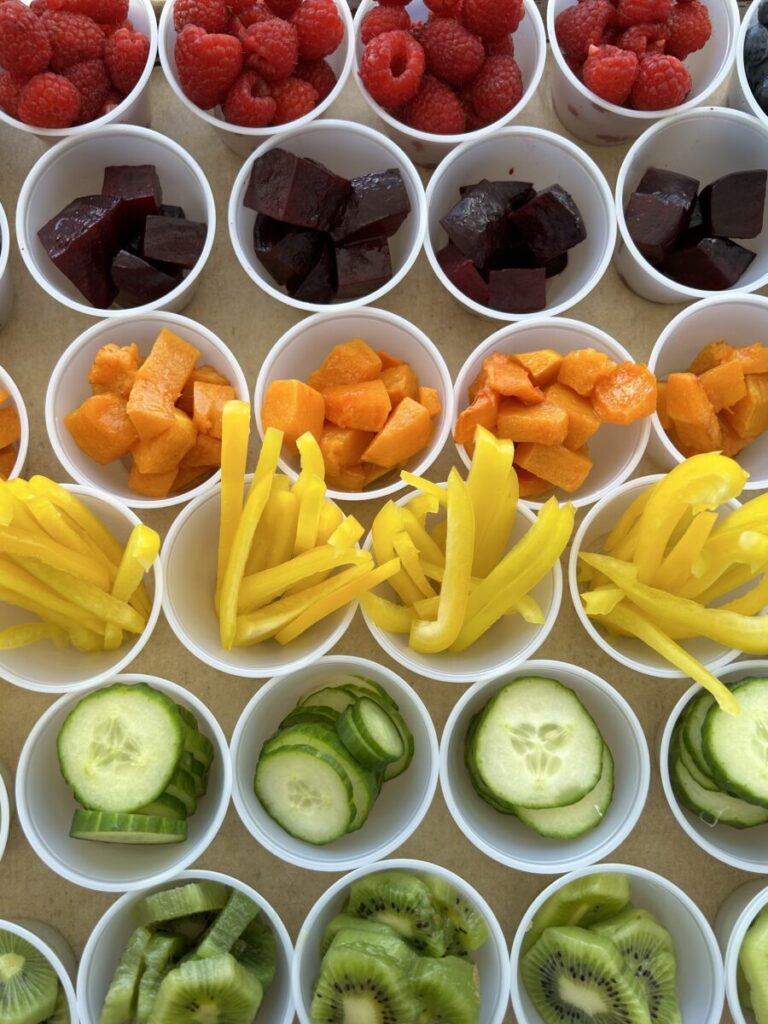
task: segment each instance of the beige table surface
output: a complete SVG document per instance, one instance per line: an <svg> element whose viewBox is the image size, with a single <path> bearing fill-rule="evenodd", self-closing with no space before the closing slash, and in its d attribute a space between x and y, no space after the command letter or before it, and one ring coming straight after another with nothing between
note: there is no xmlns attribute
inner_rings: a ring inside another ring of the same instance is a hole
<svg viewBox="0 0 768 1024"><path fill-rule="evenodd" d="M637 828L610 859L654 869L684 888L712 922L722 898L750 877L707 856L684 835L666 805L655 764L654 745L665 719L687 684L634 675L601 653L580 627L566 592L558 622L539 654L585 666L607 679L631 702L645 730L654 763L649 800ZM300 318L296 312L263 294L244 274L231 249L225 218L229 192L242 161L221 144L213 130L181 107L156 68L152 79L153 127L173 137L201 163L217 198L218 236L195 297L184 313L217 333L234 350L252 389L262 360L273 343ZM41 292L23 267L15 245L11 259L16 291L15 311L0 335L0 363L13 375L24 397L32 426L28 470L67 480L48 443L44 420L44 397L48 378L61 351L94 321L60 306ZM0 869L0 918L36 917L56 925L79 955L92 927L116 896L79 889L48 870L29 847L16 819ZM462 875L482 893L496 913L509 943L526 906L553 878L519 873L488 859L466 840L449 816L439 791L421 828L394 854L434 861ZM273 857L251 838L231 806L220 834L196 865L238 876L261 892L281 915L293 939L312 904L337 876L297 869ZM460 309L436 281L423 253L408 276L380 305L412 320L437 343L455 376L469 352L497 327ZM130 669L167 677L185 686L209 705L227 736L259 682L217 674L183 649L162 617L152 638ZM612 267L594 293L567 314L594 324L613 335L639 359L646 359L657 336L678 308L647 303L627 290ZM0 679L0 761L13 770L27 733L55 697L15 688ZM12 226L17 196L25 175L45 148L37 141L0 125L0 199ZM464 687L429 681L404 672L431 712L438 734ZM358 654L399 669L376 645L358 612L347 635L332 653ZM330 113L375 125L375 120L351 81ZM550 107L545 78L521 122L563 131ZM613 187L624 148L591 149ZM438 481L457 459L451 443L429 476ZM164 535L173 514L149 513L144 518ZM354 512L369 526L376 505L356 503Z"/></svg>

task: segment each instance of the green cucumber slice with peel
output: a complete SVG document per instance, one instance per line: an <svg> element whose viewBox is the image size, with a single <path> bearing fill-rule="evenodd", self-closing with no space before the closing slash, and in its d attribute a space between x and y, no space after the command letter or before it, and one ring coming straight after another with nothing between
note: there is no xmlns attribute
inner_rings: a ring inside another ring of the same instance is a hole
<svg viewBox="0 0 768 1024"><path fill-rule="evenodd" d="M74 839L97 841L105 843L114 843L144 845L162 845L175 844L185 841L187 837L187 821L183 819L132 813L106 812L77 809L74 814L69 834Z"/></svg>
<svg viewBox="0 0 768 1024"><path fill-rule="evenodd" d="M342 742L353 757L366 767L373 768L382 768L402 757L405 751L405 746L397 726L388 712L374 700L363 697L346 708L339 716L335 724L337 733Z"/></svg>

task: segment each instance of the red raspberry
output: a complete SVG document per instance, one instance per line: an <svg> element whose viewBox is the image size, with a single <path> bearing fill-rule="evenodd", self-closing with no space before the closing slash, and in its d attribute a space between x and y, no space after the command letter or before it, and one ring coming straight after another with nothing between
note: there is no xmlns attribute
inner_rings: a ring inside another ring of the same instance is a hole
<svg viewBox="0 0 768 1024"><path fill-rule="evenodd" d="M621 106L628 98L638 73L639 63L638 57L634 52L607 45L591 47L586 61L582 69L582 78L584 83L591 91L604 100Z"/></svg>
<svg viewBox="0 0 768 1024"><path fill-rule="evenodd" d="M636 110L660 110L675 107L685 100L691 90L691 77L685 65L678 59L672 55L657 53L648 53L641 59L638 74L630 96L631 104Z"/></svg>
<svg viewBox="0 0 768 1024"><path fill-rule="evenodd" d="M364 45L376 36L388 31L402 30L406 31L411 28L411 19L405 8L379 5L368 12L363 19L360 31L360 39Z"/></svg>
<svg viewBox="0 0 768 1024"><path fill-rule="evenodd" d="M221 34L209 34L195 26L186 26L176 39L175 54L179 83L184 93L190 101L204 109L213 108L223 101L232 85L242 71L243 63L243 51L241 42L232 36Z"/></svg>
<svg viewBox="0 0 768 1024"><path fill-rule="evenodd" d="M599 45L606 30L616 24L616 10L608 0L584 0L560 12L556 19L555 24L557 42L566 58L579 62L585 60L590 45Z"/></svg>
<svg viewBox="0 0 768 1024"><path fill-rule="evenodd" d="M301 0L264 0L267 6L277 17L288 20L293 15L300 5Z"/></svg>
<svg viewBox="0 0 768 1024"><path fill-rule="evenodd" d="M460 16L462 8L462 0L425 0L426 5L431 12L439 16L457 18Z"/></svg>
<svg viewBox="0 0 768 1024"><path fill-rule="evenodd" d="M344 35L344 25L334 0L303 0L291 19L297 30L299 55L301 60L314 60L323 58L334 52L340 44Z"/></svg>
<svg viewBox="0 0 768 1024"><path fill-rule="evenodd" d="M318 95L318 103L323 101L332 91L335 87L337 82L337 76L328 63L324 60L309 62L299 62L294 72L294 76L310 83L315 89Z"/></svg>
<svg viewBox="0 0 768 1024"><path fill-rule="evenodd" d="M698 0L693 0L682 5L677 4L673 8L669 21L670 31L666 46L666 52L682 60L692 53L702 49L711 36L712 27L707 7Z"/></svg>
<svg viewBox="0 0 768 1024"><path fill-rule="evenodd" d="M514 56L514 44L512 36L511 35L489 40L484 40L485 56L503 55Z"/></svg>
<svg viewBox="0 0 768 1024"><path fill-rule="evenodd" d="M224 117L230 123L250 127L264 127L270 123L275 113L276 103L270 93L267 83L254 70L244 70L229 90L222 106Z"/></svg>
<svg viewBox="0 0 768 1024"><path fill-rule="evenodd" d="M269 21L252 25L248 28L242 41L246 67L255 71L267 81L277 81L289 77L294 70L298 59L298 42L296 30L289 22L274 18Z"/></svg>
<svg viewBox="0 0 768 1024"><path fill-rule="evenodd" d="M65 11L50 11L42 16L40 20L47 31L51 47L50 68L59 73L71 65L85 61L102 59L106 45L104 34L92 19L84 15Z"/></svg>
<svg viewBox="0 0 768 1024"><path fill-rule="evenodd" d="M425 53L423 47L409 33L402 31L392 31L376 36L365 48L360 64L360 77L365 87L375 101L386 107L394 107L407 102L415 97L421 85L425 67Z"/></svg>
<svg viewBox="0 0 768 1024"><path fill-rule="evenodd" d="M112 88L112 84L104 62L100 60L92 60L73 65L65 70L63 74L77 88L81 98L81 106L77 123L82 124L87 123L100 116L100 111Z"/></svg>
<svg viewBox="0 0 768 1024"><path fill-rule="evenodd" d="M98 27L100 28L106 39L120 29L125 28L131 31L134 31L133 23L128 19L126 19L122 22L118 23L99 23Z"/></svg>
<svg viewBox="0 0 768 1024"><path fill-rule="evenodd" d="M142 33L132 32L127 29L120 29L107 40L105 48L105 63L112 82L116 89L126 95L136 86L147 64L150 46L149 41Z"/></svg>
<svg viewBox="0 0 768 1024"><path fill-rule="evenodd" d="M47 0L48 6L51 10L59 10L82 14L91 18L98 23L114 23L124 21L128 16L129 0Z"/></svg>
<svg viewBox="0 0 768 1024"><path fill-rule="evenodd" d="M27 78L48 67L51 53L50 43L45 28L36 16L22 3L15 0L9 0L0 6L0 64L11 74L20 78Z"/></svg>
<svg viewBox="0 0 768 1024"><path fill-rule="evenodd" d="M271 93L276 105L272 123L276 125L288 123L302 117L314 109L318 101L318 94L310 83L295 77L291 77L281 82L272 83Z"/></svg>
<svg viewBox="0 0 768 1024"><path fill-rule="evenodd" d="M479 73L472 83L472 102L475 110L480 118L489 123L498 120L514 108L519 102L523 93L523 85L520 70L514 58L506 55L496 55L486 59Z"/></svg>
<svg viewBox="0 0 768 1024"><path fill-rule="evenodd" d="M403 109L402 118L405 123L420 131L437 134L459 134L465 131L466 117L463 105L455 93L451 88L430 75L424 75L418 92Z"/></svg>
<svg viewBox="0 0 768 1024"><path fill-rule="evenodd" d="M465 111L465 132L471 132L483 127L487 124L476 112L472 103L471 94L471 86L469 86L459 92L459 98Z"/></svg>
<svg viewBox="0 0 768 1024"><path fill-rule="evenodd" d="M10 116L14 118L18 119L18 106L23 82L15 78L7 71L0 69L0 109Z"/></svg>
<svg viewBox="0 0 768 1024"><path fill-rule="evenodd" d="M479 37L471 33L457 21L449 18L436 18L428 23L421 37L421 42L425 52L427 70L440 80L453 85L461 85L473 79L483 64L485 57L483 44Z"/></svg>
<svg viewBox="0 0 768 1024"><path fill-rule="evenodd" d="M254 2L250 6L242 8L241 12L232 16L228 25L227 32L238 37L242 41L248 28L252 25L268 21L275 20L275 16L264 4Z"/></svg>
<svg viewBox="0 0 768 1024"><path fill-rule="evenodd" d="M19 119L25 123L36 127L53 128L67 128L74 124L79 114L81 103L80 94L75 86L65 78L52 72L46 72L34 76L26 82L21 91L18 108Z"/></svg>
<svg viewBox="0 0 768 1024"><path fill-rule="evenodd" d="M615 45L622 49L634 52L638 57L642 57L648 49L662 51L669 31L667 24L663 22L654 23L631 26L617 36Z"/></svg>
<svg viewBox="0 0 768 1024"><path fill-rule="evenodd" d="M110 113L123 102L124 98L117 90L112 89L105 100L98 114L100 118Z"/></svg>
<svg viewBox="0 0 768 1024"><path fill-rule="evenodd" d="M662 21L666 21L670 14L672 8L673 0L618 0L617 10L620 25L625 27Z"/></svg>
<svg viewBox="0 0 768 1024"><path fill-rule="evenodd" d="M47 0L31 0L29 6L29 10L39 16L50 9ZM9 2L9 0L3 0L3 2Z"/></svg>
<svg viewBox="0 0 768 1024"><path fill-rule="evenodd" d="M461 14L463 23L469 30L485 39L490 39L505 36L515 32L524 14L523 0L464 0Z"/></svg>
<svg viewBox="0 0 768 1024"><path fill-rule="evenodd" d="M229 12L225 0L173 0L173 20L176 31L180 32L186 24L192 24L204 28L207 32L214 33L226 31L229 20Z"/></svg>

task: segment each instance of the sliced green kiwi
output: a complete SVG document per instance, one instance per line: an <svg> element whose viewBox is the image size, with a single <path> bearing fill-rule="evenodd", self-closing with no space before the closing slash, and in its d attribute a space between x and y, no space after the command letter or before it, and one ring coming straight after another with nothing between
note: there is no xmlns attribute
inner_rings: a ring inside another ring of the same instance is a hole
<svg viewBox="0 0 768 1024"><path fill-rule="evenodd" d="M402 966L377 948L361 946L343 946L330 952L325 956L310 1008L311 1020L317 1024L347 1024L351 1021L370 1021L376 1024L415 1024L419 1007L410 986L404 983Z"/></svg>
<svg viewBox="0 0 768 1024"><path fill-rule="evenodd" d="M141 976L144 968L144 955L153 933L145 926L140 926L130 936L112 977L100 1016L100 1024L124 1024L133 1017L135 1010Z"/></svg>
<svg viewBox="0 0 768 1024"><path fill-rule="evenodd" d="M151 939L144 953L144 968L139 984L134 1024L149 1024L157 993L164 977L170 967L186 951L187 943L181 936L154 934Z"/></svg>
<svg viewBox="0 0 768 1024"><path fill-rule="evenodd" d="M46 1020L43 1024L71 1024L71 1018L67 996L61 984L59 984L56 1000L53 1012Z"/></svg>
<svg viewBox="0 0 768 1024"><path fill-rule="evenodd" d="M57 1000L59 984L55 971L45 956L24 938L8 931L0 931L0 1021L4 1024L37 1024L53 1013Z"/></svg>
<svg viewBox="0 0 768 1024"><path fill-rule="evenodd" d="M445 879L436 875L423 875L422 879L431 893L440 910L446 915L453 925L455 942L461 951L468 952L479 949L488 939L489 933L485 920L476 907Z"/></svg>
<svg viewBox="0 0 768 1024"><path fill-rule="evenodd" d="M430 891L422 880L414 874L395 870L374 873L358 879L352 884L346 909L348 913L370 920L375 920L388 925L411 943L416 950L429 956L443 956L446 952L448 937L445 920L433 901Z"/></svg>
<svg viewBox="0 0 768 1024"><path fill-rule="evenodd" d="M145 925L154 924L188 916L222 909L228 900L229 890L227 886L219 882L210 880L203 880L152 893L145 897L137 904L135 914L140 923Z"/></svg>
<svg viewBox="0 0 768 1024"><path fill-rule="evenodd" d="M480 1014L480 996L476 982L476 969L472 962L451 956L439 959L419 957L412 974L414 990L423 1007L419 1021L425 1024L476 1024Z"/></svg>
<svg viewBox="0 0 768 1024"><path fill-rule="evenodd" d="M399 933L388 925L375 920L363 919L346 913L342 913L335 916L330 920L324 931L320 949L321 955L325 954L338 933L344 929L353 929L366 932L371 937L376 934L400 938Z"/></svg>
<svg viewBox="0 0 768 1024"><path fill-rule="evenodd" d="M203 959L229 952L246 927L259 914L259 907L251 898L237 889L232 889L226 904L216 917L211 926L194 953L195 958Z"/></svg>
<svg viewBox="0 0 768 1024"><path fill-rule="evenodd" d="M343 946L353 946L357 948L377 949L400 964L409 973L417 960L433 958L419 957L408 943L391 929L375 928L373 923L354 918L355 925L340 929L334 937L329 948L335 950Z"/></svg>
<svg viewBox="0 0 768 1024"><path fill-rule="evenodd" d="M526 954L546 928L558 926L581 926L585 928L618 914L630 903L630 891L628 878L623 874L597 872L577 879L556 891L535 913L523 941L521 953Z"/></svg>
<svg viewBox="0 0 768 1024"><path fill-rule="evenodd" d="M276 937L269 923L263 916L259 915L249 923L233 947L232 953L239 962L258 979L265 994L274 980L276 972Z"/></svg>
<svg viewBox="0 0 768 1024"><path fill-rule="evenodd" d="M228 953L217 957L200 960L186 960L166 974L159 988L151 1016L152 1024L232 1024L251 1024L264 996L260 982Z"/></svg>

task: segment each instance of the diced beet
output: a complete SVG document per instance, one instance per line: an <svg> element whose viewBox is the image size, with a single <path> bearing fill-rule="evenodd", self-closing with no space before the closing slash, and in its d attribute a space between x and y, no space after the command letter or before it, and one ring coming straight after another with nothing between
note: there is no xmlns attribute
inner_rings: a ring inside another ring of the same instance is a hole
<svg viewBox="0 0 768 1024"><path fill-rule="evenodd" d="M125 308L141 305L155 300L167 294L177 286L181 279L181 272L173 276L166 274L137 255L122 249L114 258L111 269L112 282L118 291L117 304Z"/></svg>
<svg viewBox="0 0 768 1024"><path fill-rule="evenodd" d="M458 289L476 302L482 305L489 305L489 292L488 285L471 260L458 250L453 244L449 244L436 253L436 257L445 274Z"/></svg>
<svg viewBox="0 0 768 1024"><path fill-rule="evenodd" d="M730 238L754 238L762 232L768 174L767 170L751 170L725 175L703 189L699 198L707 235Z"/></svg>
<svg viewBox="0 0 768 1024"><path fill-rule="evenodd" d="M201 255L205 244L208 229L206 224L185 219L168 218L159 215L146 217L142 247L142 255L145 259L156 260L188 269L194 267Z"/></svg>
<svg viewBox="0 0 768 1024"><path fill-rule="evenodd" d="M160 209L160 214L165 217L180 219L187 219L184 210L181 206L175 205L161 204Z"/></svg>
<svg viewBox="0 0 768 1024"><path fill-rule="evenodd" d="M540 311L546 307L546 270L542 268L512 268L491 271L489 277L489 305L496 310L513 313L527 313Z"/></svg>
<svg viewBox="0 0 768 1024"><path fill-rule="evenodd" d="M507 213L511 213L534 197L535 191L532 183L513 180L493 180L483 179L475 185L461 186L459 190L462 197L474 190L492 188L505 205Z"/></svg>
<svg viewBox="0 0 768 1024"><path fill-rule="evenodd" d="M318 260L302 280L294 280L288 283L288 293L297 300L314 303L323 304L332 302L336 288L336 272L334 250L330 241L326 238L323 243Z"/></svg>
<svg viewBox="0 0 768 1024"><path fill-rule="evenodd" d="M703 238L697 245L682 249L674 250L668 254L661 268L665 274L682 284L704 290L723 290L736 284L754 259L756 254L728 239L716 238Z"/></svg>
<svg viewBox="0 0 768 1024"><path fill-rule="evenodd" d="M333 222L341 204L350 191L350 181L334 174L324 166L312 160L299 157L276 146L254 162L244 200L245 206L276 219L299 226L327 231Z"/></svg>
<svg viewBox="0 0 768 1024"><path fill-rule="evenodd" d="M451 242L481 270L491 264L497 252L506 245L508 236L506 203L490 181L483 181L469 188L458 202L440 221Z"/></svg>
<svg viewBox="0 0 768 1024"><path fill-rule="evenodd" d="M110 277L111 260L119 247L119 233L121 222L121 200L115 196L100 196L77 197L38 231L38 237L53 263L78 289L89 303L99 308L109 308L117 294Z"/></svg>
<svg viewBox="0 0 768 1024"><path fill-rule="evenodd" d="M399 169L389 169L384 171L367 174L352 179L350 192L341 206L331 230L331 236L336 243L345 243L379 236L392 237L404 221L411 209L411 204Z"/></svg>
<svg viewBox="0 0 768 1024"><path fill-rule="evenodd" d="M674 245L687 225L690 212L686 201L677 193L633 193L625 211L626 224L629 233L642 255L652 263L657 264L663 260L666 254Z"/></svg>
<svg viewBox="0 0 768 1024"><path fill-rule="evenodd" d="M125 232L134 234L140 229L146 216L160 214L162 200L162 189L156 169L153 165L119 165L105 167L101 194L119 197L124 202L121 211Z"/></svg>
<svg viewBox="0 0 768 1024"><path fill-rule="evenodd" d="M542 264L548 262L581 242L588 236L581 214L572 197L560 185L553 185L540 192L511 216L511 221L519 238L527 244L536 260Z"/></svg>
<svg viewBox="0 0 768 1024"><path fill-rule="evenodd" d="M700 184L698 180L677 172L659 168L651 167L646 170L637 187L636 192L643 194L651 194L658 193L666 195L677 195L681 197L680 205L692 210L695 202Z"/></svg>
<svg viewBox="0 0 768 1024"><path fill-rule="evenodd" d="M256 256L277 283L283 285L292 279L303 279L318 260L326 237L323 233L310 229L294 227L258 213L254 225L254 248Z"/></svg>
<svg viewBox="0 0 768 1024"><path fill-rule="evenodd" d="M546 263L544 267L547 279L556 276L565 271L568 265L569 259L568 252L564 252Z"/></svg>
<svg viewBox="0 0 768 1024"><path fill-rule="evenodd" d="M374 291L392 278L392 267L388 241L382 236L336 248L337 300L344 301L359 297Z"/></svg>

